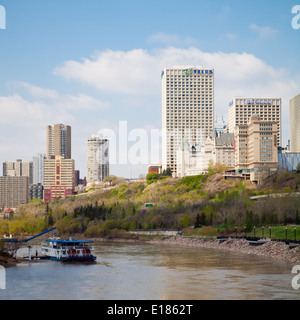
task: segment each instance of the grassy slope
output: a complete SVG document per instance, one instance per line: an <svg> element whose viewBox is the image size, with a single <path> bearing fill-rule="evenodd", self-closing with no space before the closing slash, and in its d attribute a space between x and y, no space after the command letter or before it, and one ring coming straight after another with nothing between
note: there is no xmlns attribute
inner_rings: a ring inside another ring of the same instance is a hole
<svg viewBox="0 0 300 320"><path fill-rule="evenodd" d="M234 182L224 180L221 174L216 173L208 176L187 177L182 179L174 178L169 178L155 182L151 184L134 182L130 183L124 183L101 190L89 192L83 195L52 201L48 207L43 203L36 202L21 206L18 210L18 214L13 221L0 221L0 234L7 232L15 234L34 234L45 228L45 211L51 212L51 219L65 231L71 227L75 230L83 226L91 227L99 231L103 226L103 222L93 226L91 221L85 216L80 219L73 219L74 209L103 204L107 207L112 208L112 213L108 216L108 220L115 220L123 224L117 224L118 228L154 227L175 226L182 224L187 226L195 223L196 214L204 210L206 217L213 216L215 220L216 211L226 208L215 221L217 223L224 214L234 221L234 217L244 212L249 203L249 196L272 193L298 191L298 183L300 186L300 176L295 173L281 174L271 177L258 187L249 182ZM154 203L154 208L146 209L144 203ZM272 234L275 238L276 229L274 228ZM283 233L281 228L278 232L279 236ZM114 228L113 224L108 228ZM237 202L237 198L242 200ZM257 228L257 233L261 232Z"/></svg>

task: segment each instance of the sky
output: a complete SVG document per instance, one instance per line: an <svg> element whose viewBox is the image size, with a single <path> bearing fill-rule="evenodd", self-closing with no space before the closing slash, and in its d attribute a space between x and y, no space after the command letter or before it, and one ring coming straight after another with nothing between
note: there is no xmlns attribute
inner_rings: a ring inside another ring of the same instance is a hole
<svg viewBox="0 0 300 320"><path fill-rule="evenodd" d="M175 0L51 0L0 0L0 6L5 9L5 29L0 29L0 163L17 160L32 161L32 157L40 153L46 153L46 125L61 123L72 126L72 157L83 178L86 174L86 141L92 134L103 133L112 137L111 150L112 159L111 174L127 178L135 178L147 173L148 164L160 161L161 155L159 133L161 129L161 71L165 68L179 65L198 66L215 69L215 118L228 120L228 103L235 97L271 97L282 98L282 146L286 145L289 138L289 100L300 93L300 18L294 8L297 4L296 0L267 0L238 1L214 0L210 1L194 0L179 1Z"/></svg>

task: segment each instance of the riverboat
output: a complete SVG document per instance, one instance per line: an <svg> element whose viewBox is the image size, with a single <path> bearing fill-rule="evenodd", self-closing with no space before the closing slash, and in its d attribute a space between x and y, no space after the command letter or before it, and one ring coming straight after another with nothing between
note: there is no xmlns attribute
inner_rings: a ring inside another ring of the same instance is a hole
<svg viewBox="0 0 300 320"><path fill-rule="evenodd" d="M68 262L92 262L96 260L96 256L94 256L94 241L77 240L73 240L71 237L69 240L53 239L46 240L46 242L42 244L41 249L42 254L44 259L49 259L53 261Z"/></svg>

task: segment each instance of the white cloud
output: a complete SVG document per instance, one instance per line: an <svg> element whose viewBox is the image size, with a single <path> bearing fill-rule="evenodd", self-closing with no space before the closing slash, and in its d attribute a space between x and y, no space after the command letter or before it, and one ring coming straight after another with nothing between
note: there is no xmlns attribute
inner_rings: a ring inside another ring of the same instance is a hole
<svg viewBox="0 0 300 320"><path fill-rule="evenodd" d="M256 33L262 38L265 38L274 36L278 31L275 29L269 26L262 26L262 27L257 25L253 23L254 24L251 24L249 28Z"/></svg>
<svg viewBox="0 0 300 320"><path fill-rule="evenodd" d="M147 94L155 84L155 69L151 72L150 68L154 66L156 62L155 58L150 55L145 51L141 49L137 49L126 52L122 51L115 51L109 50L102 52L90 59L85 59L81 62L73 61L66 61L63 66L54 70L54 74L61 76L67 79L75 79L92 86L103 92L133 94ZM152 73L145 73L145 68Z"/></svg>
<svg viewBox="0 0 300 320"><path fill-rule="evenodd" d="M0 124L2 125L13 126L17 125L21 127L25 126L29 127L33 124L41 121L45 118L50 117L50 109L45 103L38 101L31 102L22 98L19 94L15 94L5 97L0 97L0 109L2 115L0 119Z"/></svg>
<svg viewBox="0 0 300 320"><path fill-rule="evenodd" d="M295 93L298 86L296 81L290 77L284 69L278 69L269 65L264 61L249 53L204 52L196 48L183 49L172 47L155 50L151 52L145 50L115 51L109 50L101 52L91 58L87 58L80 62L76 61L67 61L53 72L58 75L70 80L75 80L91 86L102 92L112 92L119 94L145 95L159 98L161 94L160 83L160 73L163 68L178 65L185 65L209 67L215 69L215 99L217 112L227 113L228 101L234 96L274 96L288 99Z"/></svg>
<svg viewBox="0 0 300 320"><path fill-rule="evenodd" d="M67 111L68 110L81 110L104 109L109 108L109 103L100 101L92 97L85 94L80 93L76 95L64 94L59 94L56 90L47 88L42 88L28 83L22 82L14 82L9 86L13 89L22 89L27 93L33 98L42 101L52 109L54 108Z"/></svg>
<svg viewBox="0 0 300 320"><path fill-rule="evenodd" d="M60 96L55 89L43 88L27 83L19 81L16 81L9 84L12 89L23 89L27 92L33 97L35 98L50 99L58 99Z"/></svg>

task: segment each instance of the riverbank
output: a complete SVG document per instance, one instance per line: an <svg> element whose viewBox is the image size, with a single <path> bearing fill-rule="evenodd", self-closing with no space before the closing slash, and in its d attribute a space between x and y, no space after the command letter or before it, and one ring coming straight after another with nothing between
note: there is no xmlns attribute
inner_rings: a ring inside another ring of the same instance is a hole
<svg viewBox="0 0 300 320"><path fill-rule="evenodd" d="M15 266L19 263L21 262L21 260L14 258L9 255L5 253L1 253L0 251L0 266L7 268Z"/></svg>
<svg viewBox="0 0 300 320"><path fill-rule="evenodd" d="M274 259L281 260L297 264L300 264L300 247L291 248L283 242L268 241L260 245L251 245L244 239L238 239L230 238L225 241L220 241L213 239L208 239L177 236L150 236L133 234L129 236L111 236L96 238L88 238L78 235L72 237L75 239L83 239L95 241L120 242L146 242L157 246L166 245L186 247L197 247L201 248L225 250L233 252L254 255L263 256ZM22 260L11 257L6 254L0 254L0 266L9 267L17 265Z"/></svg>
<svg viewBox="0 0 300 320"><path fill-rule="evenodd" d="M300 247L290 248L285 242L267 241L265 243L258 245L250 245L250 243L244 239L229 238L225 241L220 241L216 239L210 239L191 237L180 236L156 235L131 234L130 236L111 236L89 239L93 241L132 242L134 243L141 242L145 242L159 246L162 245L168 245L186 247L194 247L224 250L245 254L263 256L274 259L286 261L300 265Z"/></svg>
<svg viewBox="0 0 300 320"><path fill-rule="evenodd" d="M186 247L199 247L204 248L225 250L235 252L252 255L264 256L269 258L273 258L278 260L282 260L297 264L300 264L300 247L292 248L285 244L286 243L269 241L263 244L255 246L250 245L246 240L242 239L230 239L223 242L216 240L210 240L193 238L181 237L178 236L174 237L168 237L158 240L149 240L150 243L158 245L172 245Z"/></svg>

